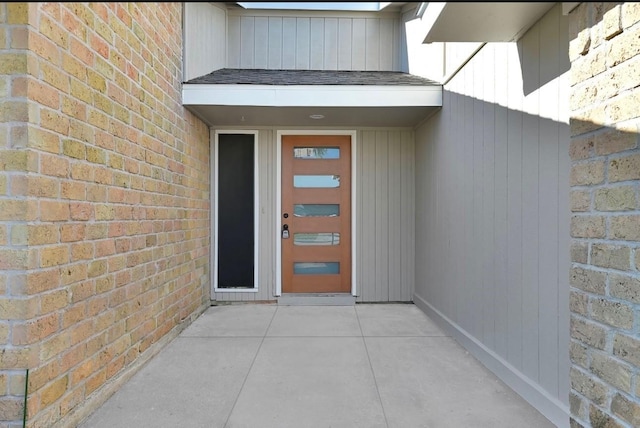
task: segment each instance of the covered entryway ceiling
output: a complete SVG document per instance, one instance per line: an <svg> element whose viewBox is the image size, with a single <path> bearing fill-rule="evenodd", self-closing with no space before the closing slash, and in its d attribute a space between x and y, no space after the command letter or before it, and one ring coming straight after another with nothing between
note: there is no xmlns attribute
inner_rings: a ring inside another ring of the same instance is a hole
<svg viewBox="0 0 640 428"><path fill-rule="evenodd" d="M273 70L254 69L222 69L183 83L183 105L211 126L380 126L385 127L414 126L442 106L442 86L428 79L400 72L384 71Z"/></svg>

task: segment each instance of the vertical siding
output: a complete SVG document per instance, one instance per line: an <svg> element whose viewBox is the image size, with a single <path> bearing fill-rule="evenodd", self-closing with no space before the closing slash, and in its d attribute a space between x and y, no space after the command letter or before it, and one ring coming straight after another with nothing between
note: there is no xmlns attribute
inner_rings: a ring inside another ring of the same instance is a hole
<svg viewBox="0 0 640 428"><path fill-rule="evenodd" d="M253 15L249 10L241 13L229 11L227 47L229 53L228 67L235 68L302 69L337 70L370 70L399 71L401 67L401 40L402 27L399 16L387 14L346 17L330 16L322 16L322 14L277 16Z"/></svg>
<svg viewBox="0 0 640 428"><path fill-rule="evenodd" d="M240 54L240 68L255 68L254 58L256 53L255 34L255 17L244 16L240 18L240 47L241 45Z"/></svg>
<svg viewBox="0 0 640 428"><path fill-rule="evenodd" d="M256 68L268 68L268 53L269 49L268 42L269 41L268 34L269 28L268 21L268 17L255 17L254 43L255 49L254 64Z"/></svg>
<svg viewBox="0 0 640 428"><path fill-rule="evenodd" d="M401 196L400 205L400 220L398 225L401 229L400 256L400 267L401 273L400 280L400 295L395 294L399 287L393 282L391 296L391 300L396 301L411 301L413 298L415 278L415 238L416 234L415 227L415 136L413 132L403 132L400 134L401 148L400 158L401 162L400 191ZM395 206L395 212L398 213L397 206Z"/></svg>
<svg viewBox="0 0 640 428"><path fill-rule="evenodd" d="M240 16L228 16L227 21L228 28L227 29L227 67L232 68L240 68L240 49L228 49L231 47L236 47L240 46L241 40L241 28L240 26L241 20ZM271 24L270 29L271 31Z"/></svg>
<svg viewBox="0 0 640 428"><path fill-rule="evenodd" d="M310 19L310 68L313 70L320 70L324 68L324 19L315 17Z"/></svg>
<svg viewBox="0 0 640 428"><path fill-rule="evenodd" d="M282 39L283 35L282 30L282 19L278 17L268 17L268 64L267 68L272 69L278 69L282 61Z"/></svg>
<svg viewBox="0 0 640 428"><path fill-rule="evenodd" d="M566 158L568 127L566 108L568 66L562 59L568 48L565 20L556 6L517 43L486 44L446 86L442 111L416 130L416 162L419 166L416 176L416 297L424 300L462 330L560 403L568 402L567 370L568 328L568 228L567 195L569 163Z"/></svg>
<svg viewBox="0 0 640 428"><path fill-rule="evenodd" d="M352 19L346 18L338 18L338 40L344 40L344 43L339 44L338 49L338 70L351 70L352 64L352 46L353 42L352 37Z"/></svg>
<svg viewBox="0 0 640 428"><path fill-rule="evenodd" d="M357 151L358 155L357 204L358 219L356 244L358 276L358 302L411 301L413 293L414 269L415 212L414 205L414 132L407 130L364 130L359 133Z"/></svg>
<svg viewBox="0 0 640 428"><path fill-rule="evenodd" d="M184 4L184 80L189 80L206 74L226 66L226 49L227 45L226 30L226 11L210 3L201 3L189 2Z"/></svg>
<svg viewBox="0 0 640 428"><path fill-rule="evenodd" d="M352 19L352 47L351 70L366 70L366 47L365 34L366 28L364 19Z"/></svg>

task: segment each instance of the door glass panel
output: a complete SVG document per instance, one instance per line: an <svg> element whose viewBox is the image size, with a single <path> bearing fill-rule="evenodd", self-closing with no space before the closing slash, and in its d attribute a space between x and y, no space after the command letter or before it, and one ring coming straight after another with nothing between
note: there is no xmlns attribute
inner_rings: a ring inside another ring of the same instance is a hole
<svg viewBox="0 0 640 428"><path fill-rule="evenodd" d="M294 175L294 187L299 188L336 188L340 186L340 175Z"/></svg>
<svg viewBox="0 0 640 428"><path fill-rule="evenodd" d="M294 157L300 159L340 159L340 147L294 147Z"/></svg>
<svg viewBox="0 0 640 428"><path fill-rule="evenodd" d="M294 204L294 216L299 217L334 217L339 216L339 204Z"/></svg>
<svg viewBox="0 0 640 428"><path fill-rule="evenodd" d="M304 275L307 274L313 275L330 274L340 274L340 262L294 262L294 274Z"/></svg>
<svg viewBox="0 0 640 428"><path fill-rule="evenodd" d="M294 233L294 245L340 245L340 233Z"/></svg>

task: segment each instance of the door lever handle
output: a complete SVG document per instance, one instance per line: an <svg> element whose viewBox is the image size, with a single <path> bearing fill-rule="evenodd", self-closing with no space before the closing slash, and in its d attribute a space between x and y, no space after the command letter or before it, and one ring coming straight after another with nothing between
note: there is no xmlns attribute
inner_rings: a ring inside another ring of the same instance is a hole
<svg viewBox="0 0 640 428"><path fill-rule="evenodd" d="M288 225L286 224L284 224L282 228L282 237L283 239L287 239L289 238L289 234Z"/></svg>

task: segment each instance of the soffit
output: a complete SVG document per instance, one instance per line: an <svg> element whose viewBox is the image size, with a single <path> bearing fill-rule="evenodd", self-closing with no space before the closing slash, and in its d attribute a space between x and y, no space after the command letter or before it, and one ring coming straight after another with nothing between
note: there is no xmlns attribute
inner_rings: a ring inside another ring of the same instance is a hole
<svg viewBox="0 0 640 428"><path fill-rule="evenodd" d="M475 3L467 2L429 2L422 17L426 33L424 43L437 42L505 42L516 41L556 3L550 2L479 2Z"/></svg>
<svg viewBox="0 0 640 428"><path fill-rule="evenodd" d="M421 77L399 72L340 71L318 70L276 70L222 69L183 83L183 105L211 126L395 126L413 126L442 106L442 86L434 82ZM313 120L310 115L323 115L323 120Z"/></svg>

